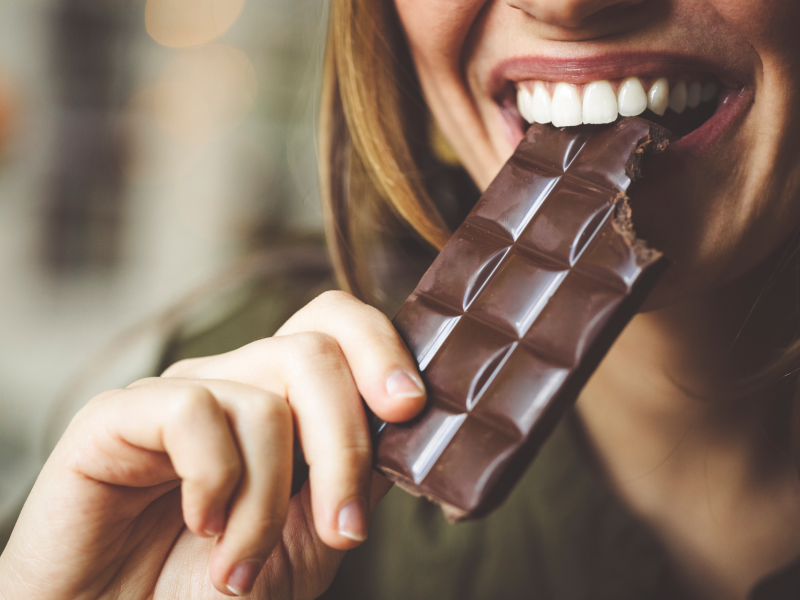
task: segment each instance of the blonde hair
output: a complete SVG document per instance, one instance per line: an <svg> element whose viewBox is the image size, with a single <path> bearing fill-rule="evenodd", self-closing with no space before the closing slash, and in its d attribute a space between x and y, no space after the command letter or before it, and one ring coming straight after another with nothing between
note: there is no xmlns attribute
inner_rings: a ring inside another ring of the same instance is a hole
<svg viewBox="0 0 800 600"><path fill-rule="evenodd" d="M366 260L379 223L388 216L406 225L430 246L440 250L451 234L424 186L419 167L419 148L427 145L429 116L392 2L377 0L331 0L327 48L324 70L320 131L320 163L326 234L334 267L341 287L364 299L373 299L376 291Z"/></svg>
<svg viewBox="0 0 800 600"><path fill-rule="evenodd" d="M378 291L368 263L381 221L389 217L406 226L431 247L441 249L450 234L444 220L426 191L420 172L420 147L430 147L430 116L421 93L409 51L392 0L331 0L321 108L320 137L320 164L326 235L334 268L341 287L366 301L374 302ZM752 397L783 382L794 383L800 370L800 336L795 338L765 369L741 382L741 394ZM800 466L800 399L799 395L793 403L791 424L793 450ZM390 226L382 237L393 234Z"/></svg>

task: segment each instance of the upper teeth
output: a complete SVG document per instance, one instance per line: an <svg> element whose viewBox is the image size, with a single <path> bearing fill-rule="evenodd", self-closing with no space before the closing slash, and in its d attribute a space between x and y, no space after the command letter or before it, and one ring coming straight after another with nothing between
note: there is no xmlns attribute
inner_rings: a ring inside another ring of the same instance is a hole
<svg viewBox="0 0 800 600"><path fill-rule="evenodd" d="M583 123L607 123L615 121L618 114L622 116L635 116L649 109L660 116L669 108L680 114L686 107L695 108L702 102L710 101L716 96L718 88L715 82L704 83L693 82L688 85L680 79L671 87L666 77L656 79L647 91L639 78L630 76L622 81L615 92L611 82L603 80L592 82L583 86L582 95L576 85L560 82L552 87L552 96L542 81L518 83L517 102L519 113L529 123L552 123L557 127L577 125Z"/></svg>

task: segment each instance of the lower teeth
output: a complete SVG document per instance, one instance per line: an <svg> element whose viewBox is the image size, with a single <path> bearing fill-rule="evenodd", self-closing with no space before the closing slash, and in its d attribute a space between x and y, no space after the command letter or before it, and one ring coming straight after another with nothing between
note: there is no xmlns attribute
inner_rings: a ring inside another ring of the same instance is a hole
<svg viewBox="0 0 800 600"><path fill-rule="evenodd" d="M641 117L652 121L670 130L672 133L671 141L675 141L698 129L713 116L717 108L717 103L708 101L702 103L694 109L688 109L679 114L672 111L667 111L662 117L648 110L640 115Z"/></svg>

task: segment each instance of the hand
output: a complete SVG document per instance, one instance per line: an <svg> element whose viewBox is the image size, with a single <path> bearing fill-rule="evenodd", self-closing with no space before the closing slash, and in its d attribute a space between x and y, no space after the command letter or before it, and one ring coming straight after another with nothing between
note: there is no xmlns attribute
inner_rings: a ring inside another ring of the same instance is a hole
<svg viewBox="0 0 800 600"><path fill-rule="evenodd" d="M372 472L370 438L360 397L384 420L401 421L412 417L424 406L425 396L415 364L390 322L378 311L343 293L328 291L292 317L276 335L223 355L179 362L158 378L142 380L124 390L109 391L91 400L74 419L41 472L0 562L0 598L211 598L252 593L257 598L315 598L330 584L345 550L355 547L367 536L369 513L391 484ZM296 431L311 471L301 493L290 499L293 439Z"/></svg>

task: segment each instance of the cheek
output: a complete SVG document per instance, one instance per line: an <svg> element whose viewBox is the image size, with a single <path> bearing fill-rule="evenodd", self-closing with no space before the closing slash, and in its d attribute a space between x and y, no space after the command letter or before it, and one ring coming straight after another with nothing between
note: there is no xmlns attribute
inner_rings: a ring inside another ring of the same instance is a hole
<svg viewBox="0 0 800 600"><path fill-rule="evenodd" d="M462 48L471 25L486 0L395 0L395 5L418 68L440 68L444 64L451 68L458 68Z"/></svg>
<svg viewBox="0 0 800 600"><path fill-rule="evenodd" d="M796 34L800 23L800 3L796 0L711 0L709 2L725 21L733 26L755 47L760 51L771 49L781 54L788 52L796 57L800 42L800 37Z"/></svg>
<svg viewBox="0 0 800 600"><path fill-rule="evenodd" d="M645 177L633 192L634 221L641 236L654 246L664 251L673 261L673 267L660 285L650 304L651 308L684 300L739 278L779 248L800 227L800 167L796 158L800 152L796 144L792 146L776 143L777 137L763 131L763 123L756 127L744 127L734 139L722 144L719 150L694 166L679 165L674 175L657 182ZM776 126L785 128L791 125L781 120ZM752 120L758 125L760 115L755 113Z"/></svg>
<svg viewBox="0 0 800 600"><path fill-rule="evenodd" d="M480 27L483 9L489 5L488 0L395 0L396 9L407 39L427 105L445 136L457 151L463 165L480 187L487 185L502 163L494 151L484 123L476 106L476 101L466 80L465 63L470 57L475 38L480 39Z"/></svg>

